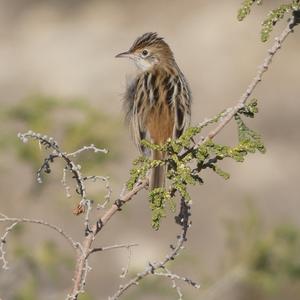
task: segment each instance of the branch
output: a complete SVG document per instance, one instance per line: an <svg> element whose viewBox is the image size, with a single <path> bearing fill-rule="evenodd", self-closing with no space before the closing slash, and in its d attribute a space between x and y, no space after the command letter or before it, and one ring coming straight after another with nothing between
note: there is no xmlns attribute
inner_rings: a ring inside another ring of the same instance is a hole
<svg viewBox="0 0 300 300"><path fill-rule="evenodd" d="M95 252L99 252L104 251L117 249L124 248L128 249L132 247L138 246L138 244L136 243L130 243L128 244L120 244L109 246L104 247L100 247L94 248L90 250L89 254L91 254Z"/></svg>
<svg viewBox="0 0 300 300"><path fill-rule="evenodd" d="M148 267L146 267L144 271L138 274L127 283L125 285L121 285L118 290L113 296L108 299L111 300L115 300L119 298L123 293L131 287L136 286L139 282L141 280L150 275L157 275L156 272L157 270L161 269L165 270L167 263L175 259L179 254L181 250L185 247L183 246L186 239L187 232L191 224L189 220L190 216L190 207L183 198L181 201L181 209L179 214L176 218L176 222L181 226L181 234L177 238L176 246L171 245L172 250L164 259L159 262L149 263ZM183 280L196 288L200 288L200 285L189 279L174 274L167 276L173 279L185 279ZM158 277L162 273L157 273L159 274Z"/></svg>
<svg viewBox="0 0 300 300"><path fill-rule="evenodd" d="M74 152L70 153L69 153L65 156L69 157L71 156L76 157L78 154L82 154L81 153L86 151L89 150L94 151L92 152L97 153L101 152L107 154L108 152L108 150L106 149L101 149L94 146L96 145L92 144L89 146L85 146L81 148Z"/></svg>
<svg viewBox="0 0 300 300"><path fill-rule="evenodd" d="M112 206L107 211L103 216L99 218L95 224L91 227L89 233L85 238L83 244L83 250L81 255L77 259L74 278L73 279L73 287L71 293L67 299L76 300L79 294L79 293L83 292L83 288L85 284L87 274L86 269L87 271L88 262L87 260L89 255L91 254L91 247L94 240L96 236L99 232L107 223L116 212L121 210L121 208L124 204L128 202L140 191L145 188L148 184L148 179L144 179L144 180L137 183L132 190L123 195L122 196L123 192L121 193L120 198L116 200Z"/></svg>
<svg viewBox="0 0 300 300"><path fill-rule="evenodd" d="M245 107L245 105L259 83L262 81L264 73L267 72L272 61L277 52L281 49L283 42L285 41L289 34L293 32L293 28L298 24L299 20L293 15L285 28L279 36L275 38L275 41L271 48L268 51L268 53L263 62L258 68L258 70L255 76L239 99L236 105L228 108L218 115L210 118L207 118L196 126L199 128L203 128L211 124L219 122L220 123L205 136L206 137L201 136L199 141L192 147L188 149L183 153L181 154L180 158L183 158L193 151L197 149L201 145L212 139L223 130L225 126L232 120L239 110Z"/></svg>
<svg viewBox="0 0 300 300"><path fill-rule="evenodd" d="M119 248L126 248L130 251L132 244L124 245L118 245L107 247L97 248L91 249L96 236L99 232L116 212L121 210L122 206L133 198L137 193L148 185L148 178L138 181L130 191L122 190L120 196L108 210L101 216L99 216L96 222L90 226L89 221L89 215L92 209L92 201L87 198L85 183L87 180L95 181L99 180L105 183L105 187L107 191L104 204L97 206L103 209L110 199L112 191L109 184L108 177L98 176L84 176L81 172L81 166L75 163L70 157L75 157L84 151L91 150L95 152L107 153L106 149L100 149L92 145L84 147L74 152L70 153L63 152L60 148L58 144L53 138L29 131L23 134L19 133L18 136L25 144L30 138L38 141L39 144L52 151L44 160L43 164L37 172L38 182L42 182L41 177L42 172L51 173L50 164L57 158L61 158L66 164L63 173L62 183L66 190L68 197L70 194L70 189L66 183L66 171L70 171L77 184L76 190L81 197L80 202L75 210L76 215L85 212L85 237L82 243L78 245L81 251L77 251L76 267L74 272L73 285L71 293L66 299L77 299L78 295L83 292L87 275L90 269L88 262L89 255L95 252ZM130 260L129 255L127 267L123 271L123 275L127 274ZM10 231L19 221L11 225ZM5 231L5 238L7 233ZM2 255L5 262L4 255Z"/></svg>
<svg viewBox="0 0 300 300"><path fill-rule="evenodd" d="M93 176L87 176L83 178L86 181L91 181L96 182L97 180L101 181L105 183L105 187L107 191L107 192L104 198L104 202L103 204L99 204L98 203L97 208L102 208L102 209L106 207L106 206L110 201L112 193L112 189L111 189L109 181L109 177L99 176L91 175Z"/></svg>
<svg viewBox="0 0 300 300"><path fill-rule="evenodd" d="M11 218L1 213L0 214L0 222L5 223L3 222L8 222L12 223L10 226L6 227L3 235L1 236L0 241L0 259L3 263L2 268L4 269L8 269L8 263L5 257L5 249L4 249L7 242L7 238L9 233L14 229L14 227L21 223L26 223L37 224L48 227L49 228L54 230L60 234L71 246L73 248L76 250L80 249L81 250L80 244L79 243L74 241L70 235L69 235L63 230L57 226L42 220L31 219L23 218Z"/></svg>
<svg viewBox="0 0 300 300"><path fill-rule="evenodd" d="M181 289L176 283L175 278L170 277L171 279L172 284L172 288L176 289L177 294L179 298L178 299L178 300L182 300L183 299L183 295L181 291ZM164 266L164 271L168 274L172 276L172 275L177 276L179 275L174 274L165 267ZM158 275L160 274L156 273L154 274ZM180 277L179 278L182 280Z"/></svg>
<svg viewBox="0 0 300 300"><path fill-rule="evenodd" d="M256 75L238 101L236 105L226 110L221 117L219 125L214 129L209 132L205 138L199 141L198 146L215 137L232 119L239 110L244 107L247 101L257 86L262 80L264 73L268 70L273 58L278 51L281 47L283 43L290 33L293 32L294 22L295 24L294 17L292 17L288 24L279 37L275 38L275 42L272 46L268 51L268 55L264 60L261 66L259 67ZM213 120L213 118L206 120L206 124Z"/></svg>
<svg viewBox="0 0 300 300"><path fill-rule="evenodd" d="M37 172L37 181L42 184L42 172L49 173L51 172L50 163L53 163L56 158L60 158L64 161L66 165L63 173L62 184L64 185L68 198L70 195L69 191L70 189L66 183L66 171L70 171L75 179L77 186L76 191L81 197L81 201L75 209L74 214L78 215L86 211L85 218L85 226L87 231L89 224L89 214L91 210L91 200L87 198L85 183L86 180L95 180L100 178L100 176L92 176L84 177L81 172L81 166L69 158L71 157L75 157L85 151L91 150L97 153L105 153L109 152L105 149L101 149L94 146L93 144L89 146L85 146L77 151L71 153L67 153L60 150L58 143L52 137L44 136L39 133L36 133L32 131L28 131L27 133L19 133L18 136L23 143L27 143L30 138L36 140L47 149L53 150L46 159L45 157L43 164ZM108 178L104 177L101 177L101 180L106 183L106 188L108 192L105 198L105 205L108 201L108 198L111 194L111 190L108 182Z"/></svg>

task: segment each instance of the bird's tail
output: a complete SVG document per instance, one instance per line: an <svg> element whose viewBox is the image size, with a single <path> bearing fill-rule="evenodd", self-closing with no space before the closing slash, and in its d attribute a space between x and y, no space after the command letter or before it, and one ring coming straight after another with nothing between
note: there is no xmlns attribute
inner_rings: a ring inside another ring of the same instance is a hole
<svg viewBox="0 0 300 300"><path fill-rule="evenodd" d="M162 165L156 167L151 170L150 183L149 182L150 190L152 190L159 187L164 187L165 185L165 175L166 167L165 165L160 166ZM160 160L164 159L165 154L162 152L157 150L153 150L152 153L152 158L155 160Z"/></svg>

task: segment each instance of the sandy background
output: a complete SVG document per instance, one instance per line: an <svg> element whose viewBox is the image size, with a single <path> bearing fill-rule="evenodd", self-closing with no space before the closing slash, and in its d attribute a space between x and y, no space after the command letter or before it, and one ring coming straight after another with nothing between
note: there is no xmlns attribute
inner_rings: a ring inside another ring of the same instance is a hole
<svg viewBox="0 0 300 300"><path fill-rule="evenodd" d="M115 54L126 50L137 36L148 31L156 31L164 37L174 51L177 62L188 79L193 93L193 124L198 122L232 105L244 91L265 56L270 43L264 44L259 41L260 24L269 9L275 5L269 6L269 1L262 7L258 7L242 24L235 20L240 1L113 1L69 1L1 0L0 5L0 67L1 135L8 134L14 140L17 132L31 129L14 120L8 121L5 112L33 95L47 95L67 102L73 98L83 99L95 111L113 120L116 139L111 144L98 146L113 149L105 164L92 169L98 173L112 177L113 195L117 197L126 179L131 162L137 155L123 122L121 95L125 86L125 77L131 75L135 68L128 62L115 59ZM231 175L231 180L225 181L214 174L206 173L204 186L193 188L193 225L184 255L174 265L173 269L190 276L204 285L199 293L185 287L186 299L199 299L205 290L241 263L239 258L233 256L227 243L228 231L227 222L243 222L253 209L261 222L261 232L270 232L280 224L290 223L299 229L299 179L300 147L298 130L299 126L299 57L300 33L298 29L287 41L253 96L259 99L260 114L253 120L248 120L248 124L263 136L267 150L266 155L257 154L249 156L244 164L227 161L223 166ZM59 185L60 175L59 167L43 188L36 189L32 164L19 158L16 149L4 145L0 150L1 193L0 210L7 215L41 218L61 225L78 239L82 237L82 223L70 213L73 205L70 200L65 200L63 188ZM164 220L160 232L153 232L150 225L150 215L146 195L142 194L126 208L103 232L99 238L99 245L123 242L138 242L140 246L134 249L131 271L141 270L147 261L163 257L177 229L173 224L172 216ZM11 270L7 273L0 272L0 295L5 299L62 299L70 285L71 267L65 269L64 265L55 270L65 274L59 282L45 280L38 284L35 298L25 298L26 280L30 267L23 259L15 260L12 254L10 258ZM118 277L126 259L126 251L119 251L100 254L92 259L93 270L89 275L87 287L89 294L86 299L105 299L114 292L122 280ZM39 228L27 227L24 236L17 236L13 241L32 245L33 260L46 239L57 241L59 252L71 255L64 242L50 232L41 232ZM151 280L139 290L127 295L128 299L176 299L176 293L159 282ZM222 299L246 299L251 293L245 288L237 288L222 291ZM217 140L231 144L236 141L235 128L232 124ZM275 292L254 299L277 299L281 293ZM45 129L59 138L60 127L54 131ZM77 122L75 113L70 122ZM23 296L16 297L18 289ZM57 112L57 118L65 117ZM277 29L284 28L282 22Z"/></svg>

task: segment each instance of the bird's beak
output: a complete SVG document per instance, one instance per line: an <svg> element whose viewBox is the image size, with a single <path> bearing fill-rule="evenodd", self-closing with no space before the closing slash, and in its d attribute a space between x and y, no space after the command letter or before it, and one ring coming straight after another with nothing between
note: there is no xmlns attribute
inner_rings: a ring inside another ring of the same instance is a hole
<svg viewBox="0 0 300 300"><path fill-rule="evenodd" d="M120 53L115 56L117 58L123 58L127 57L128 58L132 58L133 57L132 53L131 53L128 51Z"/></svg>

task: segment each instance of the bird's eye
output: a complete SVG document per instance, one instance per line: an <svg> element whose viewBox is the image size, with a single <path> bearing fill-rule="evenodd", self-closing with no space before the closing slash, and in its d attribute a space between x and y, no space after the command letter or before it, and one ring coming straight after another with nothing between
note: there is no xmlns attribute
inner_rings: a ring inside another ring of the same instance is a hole
<svg viewBox="0 0 300 300"><path fill-rule="evenodd" d="M149 54L148 50L144 49L142 52L142 56L145 57Z"/></svg>

